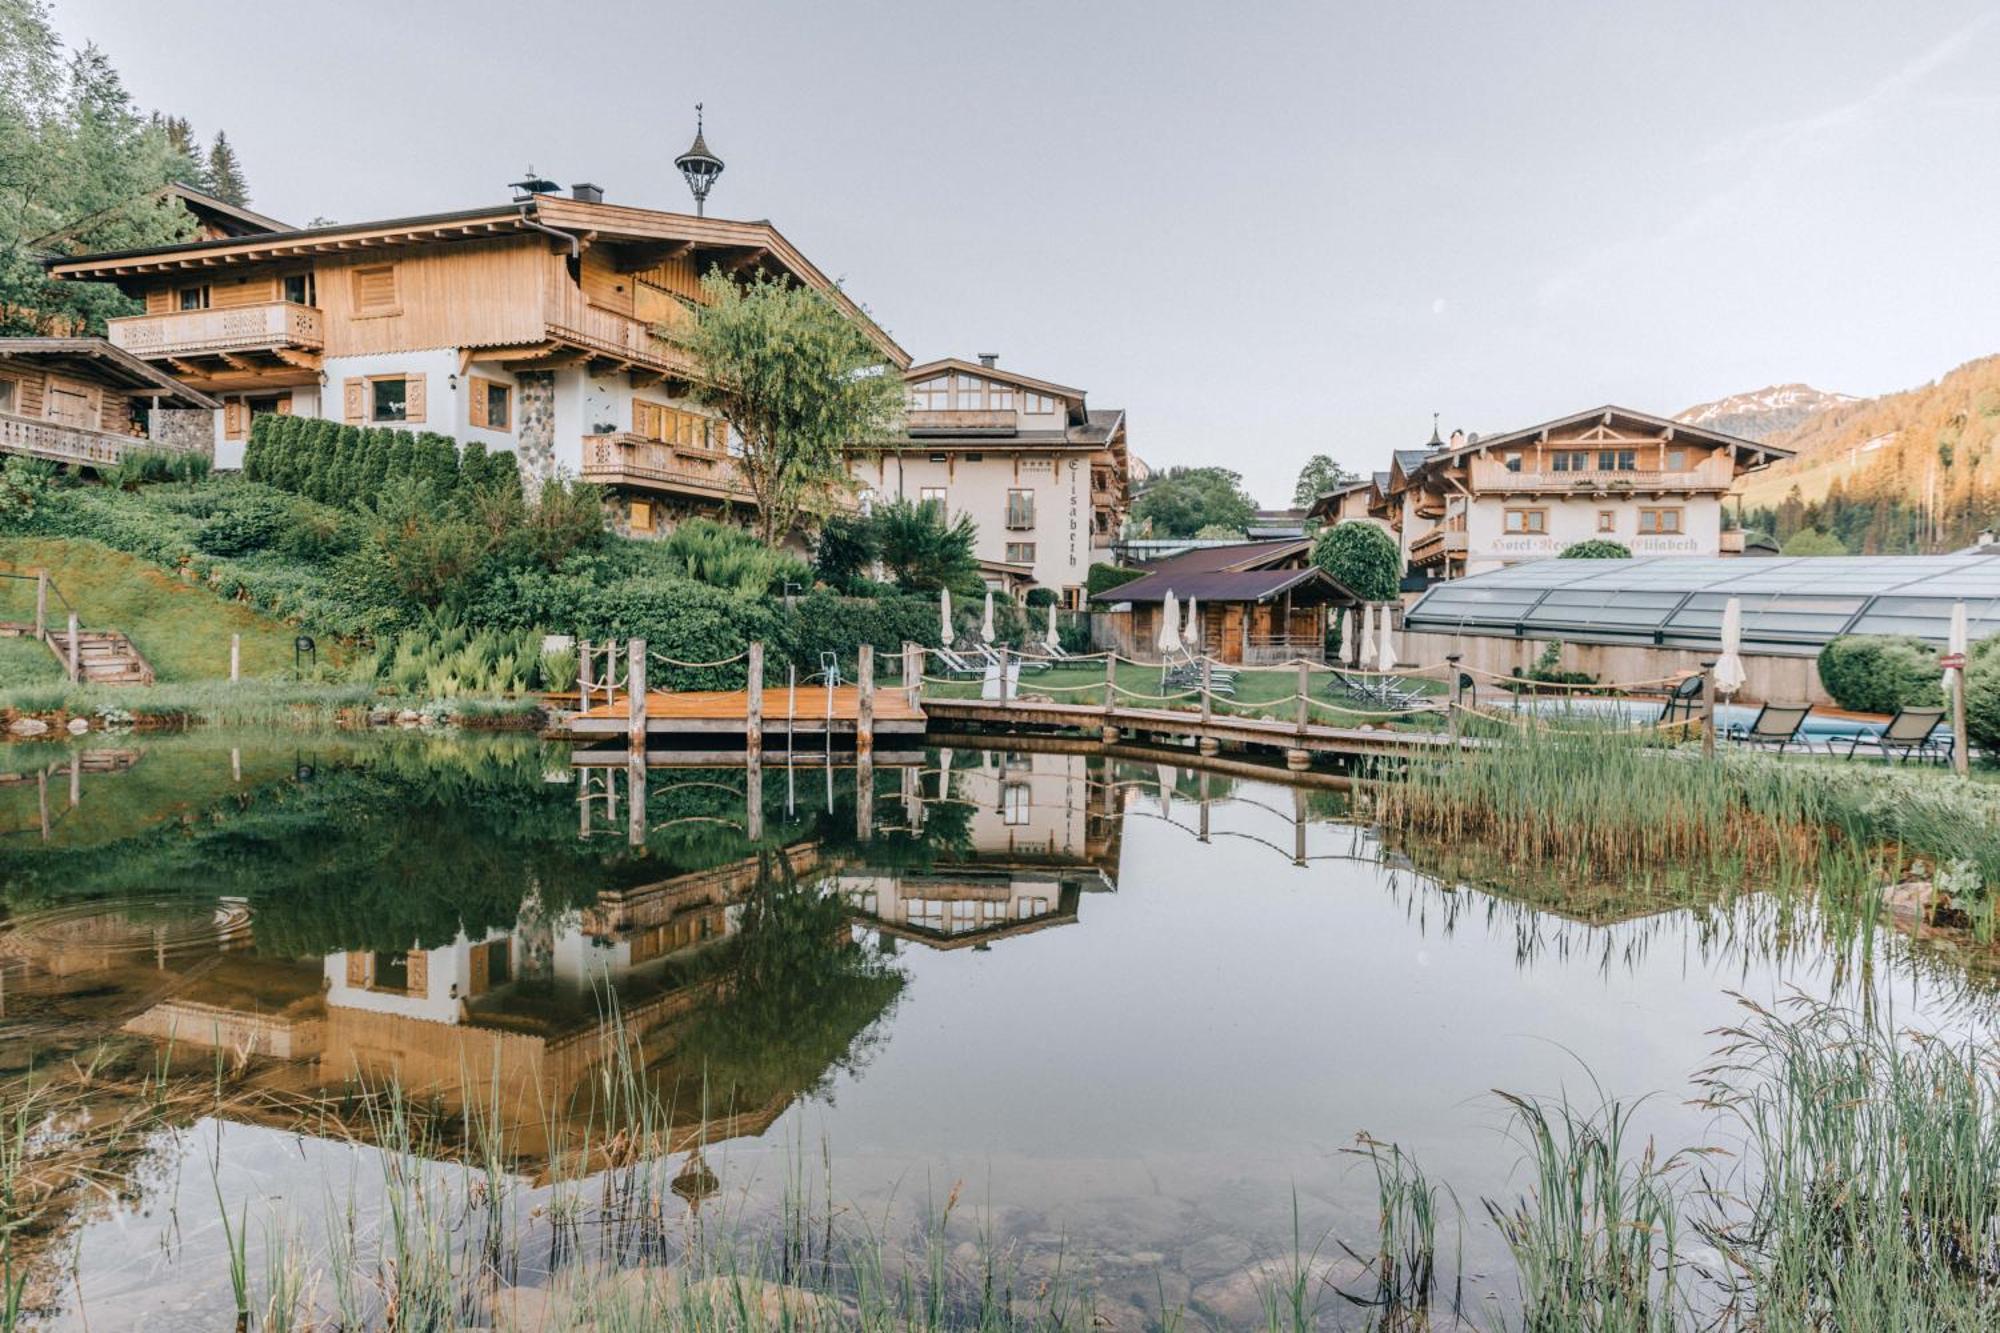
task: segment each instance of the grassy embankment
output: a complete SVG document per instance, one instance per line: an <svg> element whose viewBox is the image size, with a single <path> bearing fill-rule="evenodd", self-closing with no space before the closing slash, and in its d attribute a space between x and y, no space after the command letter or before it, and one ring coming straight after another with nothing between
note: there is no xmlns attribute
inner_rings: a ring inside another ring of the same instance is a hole
<svg viewBox="0 0 2000 1333"><path fill-rule="evenodd" d="M44 568L85 629L116 629L126 634L155 670L157 680L163 684L227 678L231 634L241 635L242 673L249 678L288 676L292 671L294 628L176 577L149 562L84 539L17 537L0 539L0 573L29 574ZM61 681L62 671L53 654L29 640L0 640L0 688ZM34 612L34 584L26 579L0 579L0 620L31 624ZM50 616L59 623L62 608L51 600Z"/></svg>

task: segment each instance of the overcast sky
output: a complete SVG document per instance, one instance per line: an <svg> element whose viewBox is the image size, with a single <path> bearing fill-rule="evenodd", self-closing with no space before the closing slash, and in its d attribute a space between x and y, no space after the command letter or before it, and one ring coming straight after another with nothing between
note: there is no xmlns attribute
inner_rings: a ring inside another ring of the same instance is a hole
<svg viewBox="0 0 2000 1333"><path fill-rule="evenodd" d="M68 41L105 47L140 103L231 134L260 210L297 223L415 214L500 200L527 164L563 182L596 181L618 202L685 210L689 199L672 166L705 100L710 144L727 163L710 212L773 221L920 359L997 350L1005 366L1089 390L1092 405L1126 408L1134 451L1156 465L1217 462L1240 470L1263 504L1287 503L1298 466L1315 451L1362 470L1427 437L1433 411L1451 428L1508 429L1608 401L1661 413L1778 381L1868 395L1924 382L2000 343L2000 19L1972 0L1494 4L1056 3L539 3L346 0L250 7L56 0L53 17Z"/></svg>

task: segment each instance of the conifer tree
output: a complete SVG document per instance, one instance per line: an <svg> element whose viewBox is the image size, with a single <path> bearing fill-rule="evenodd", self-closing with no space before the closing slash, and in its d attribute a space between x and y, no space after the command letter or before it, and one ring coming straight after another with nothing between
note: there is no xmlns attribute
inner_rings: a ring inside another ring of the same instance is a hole
<svg viewBox="0 0 2000 1333"><path fill-rule="evenodd" d="M247 206L249 199L247 183L234 150L224 131L218 131L209 151L207 163L207 192L226 202L240 207Z"/></svg>

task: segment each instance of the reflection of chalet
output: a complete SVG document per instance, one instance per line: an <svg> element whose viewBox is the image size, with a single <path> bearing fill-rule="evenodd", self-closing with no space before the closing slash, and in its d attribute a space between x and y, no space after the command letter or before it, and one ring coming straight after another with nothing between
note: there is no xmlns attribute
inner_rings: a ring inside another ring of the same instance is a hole
<svg viewBox="0 0 2000 1333"><path fill-rule="evenodd" d="M965 948L1077 922L1082 879L1076 876L1058 877L1037 866L1009 868L967 865L921 874L880 875L854 874L840 877L841 890L864 924L884 934L941 949Z"/></svg>
<svg viewBox="0 0 2000 1333"><path fill-rule="evenodd" d="M467 1090L496 1089L499 1111L525 1158L544 1158L567 1145L547 1138L553 1125L576 1126L570 1146L582 1141L596 1092L591 1075L623 1044L672 1112L667 1151L763 1131L791 1104L796 1088L758 1106L704 1108L681 1087L691 1078L674 1061L686 1024L722 997L726 981L693 963L707 949L738 931L742 901L759 882L759 863L751 859L602 895L583 912L544 918L531 903L514 927L432 948L385 952L336 952L317 962L268 959L250 952L225 958L124 1024L127 1030L198 1048L216 1048L291 1062L266 1071L266 1086L304 1093L328 1091L358 1079L378 1086L393 1078L400 1087L457 1110ZM818 860L815 847L790 849L794 869L809 873Z"/></svg>
<svg viewBox="0 0 2000 1333"><path fill-rule="evenodd" d="M1110 887L1116 869L1118 817L1107 784L1093 777L1103 761L1079 754L982 752L967 763L956 763L943 752L938 779L943 797L968 808L969 855L936 863L926 873L877 871L858 867L837 877L840 888L862 923L887 935L946 949L969 947L1078 921L1080 893Z"/></svg>

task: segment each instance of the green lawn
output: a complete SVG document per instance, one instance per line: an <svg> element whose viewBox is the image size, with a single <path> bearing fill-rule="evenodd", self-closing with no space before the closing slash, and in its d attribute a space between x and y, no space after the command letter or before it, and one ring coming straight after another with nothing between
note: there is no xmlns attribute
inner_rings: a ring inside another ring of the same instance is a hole
<svg viewBox="0 0 2000 1333"><path fill-rule="evenodd" d="M1213 710L1219 714L1272 717L1288 720L1296 718L1297 667L1237 669L1234 696L1216 695ZM1042 671L1023 671L1018 682L1022 697L1044 696L1058 702L1103 703L1105 674L1102 660L1083 664L1058 666ZM1160 667L1121 662L1117 671L1120 707L1182 708L1199 712L1199 692L1185 691L1163 699ZM1329 690L1330 674L1316 669L1309 674L1312 722L1333 725L1359 724L1388 718L1386 710L1364 708ZM977 698L982 684L973 678L948 681L926 681L925 693L937 698ZM1408 680L1404 687L1422 693L1440 692L1443 687L1432 681ZM1436 725L1436 715L1420 714L1407 719L1416 726Z"/></svg>
<svg viewBox="0 0 2000 1333"><path fill-rule="evenodd" d="M274 676L291 671L294 628L166 573L150 563L85 539L0 538L0 572L26 573L45 568L85 628L113 628L128 634L163 682L227 677L231 633L242 635L242 671L245 676ZM35 585L24 579L0 579L0 620L32 622ZM29 658L9 653L0 659L0 683L35 683L4 674L16 669L32 670ZM60 624L64 609L51 599L50 618Z"/></svg>
<svg viewBox="0 0 2000 1333"><path fill-rule="evenodd" d="M60 683L64 678L63 669L54 654L38 640L28 637L0 637L0 691L20 686Z"/></svg>

